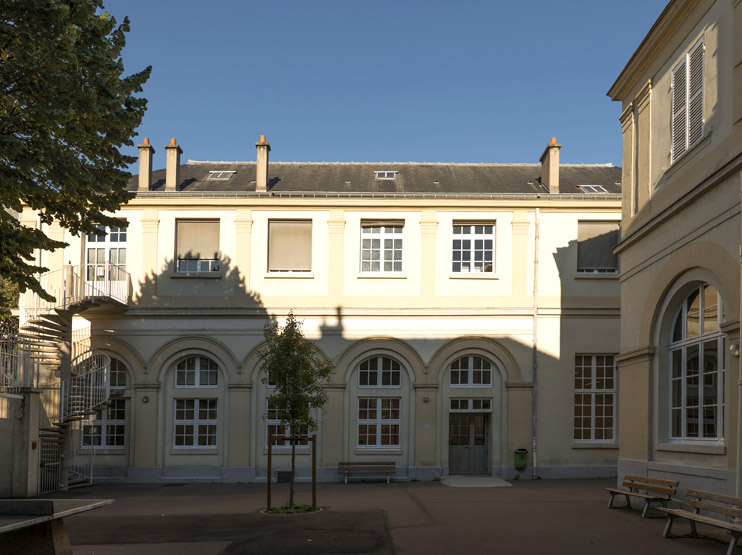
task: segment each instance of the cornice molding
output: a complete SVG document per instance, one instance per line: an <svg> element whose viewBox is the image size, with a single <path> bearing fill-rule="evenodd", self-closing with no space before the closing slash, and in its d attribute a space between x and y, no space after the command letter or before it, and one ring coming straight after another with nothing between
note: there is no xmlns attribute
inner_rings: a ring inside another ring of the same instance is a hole
<svg viewBox="0 0 742 555"><path fill-rule="evenodd" d="M650 362L653 358L655 351L655 347L650 345L630 351L624 352L616 356L616 361L622 364L619 365L627 366L643 362Z"/></svg>

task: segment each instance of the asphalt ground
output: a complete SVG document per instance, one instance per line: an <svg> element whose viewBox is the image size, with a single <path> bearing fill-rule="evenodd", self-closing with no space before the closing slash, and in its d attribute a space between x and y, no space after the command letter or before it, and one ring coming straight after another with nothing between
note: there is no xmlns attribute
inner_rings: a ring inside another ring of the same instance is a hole
<svg viewBox="0 0 742 555"><path fill-rule="evenodd" d="M700 538L663 539L664 517L642 519L639 502L634 509L607 509L608 494L602 488L616 485L613 479L515 481L512 487L449 487L440 482L318 484L318 503L322 512L294 515L266 515L259 512L266 507L266 484L197 484L97 485L51 496L55 498L115 499L115 504L64 519L75 555L395 554L512 554L535 553L564 554L596 553L615 554L725 554L729 540L724 531L699 526ZM273 505L281 504L288 499L288 485L273 484ZM296 502L311 503L310 484L297 484ZM676 523L672 532L680 534L690 530L686 523Z"/></svg>

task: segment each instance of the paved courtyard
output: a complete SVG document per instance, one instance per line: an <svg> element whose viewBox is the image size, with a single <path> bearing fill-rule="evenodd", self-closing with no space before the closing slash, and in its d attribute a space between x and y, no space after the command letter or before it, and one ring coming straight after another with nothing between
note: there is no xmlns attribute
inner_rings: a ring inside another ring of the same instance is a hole
<svg viewBox="0 0 742 555"><path fill-rule="evenodd" d="M73 498L114 498L115 504L65 519L74 555L100 555L303 554L478 554L539 553L562 554L592 553L623 554L725 554L728 541L723 532L698 529L715 537L663 539L664 518L641 519L639 510L607 510L608 494L601 488L615 484L615 479L515 481L511 487L450 487L440 482L318 484L318 503L324 511L310 514L278 516L259 513L265 506L265 484L241 484L95 485L55 496ZM288 499L288 486L274 483L274 506ZM311 492L309 484L297 484L297 502L311 502ZM675 525L679 534L685 530L682 524Z"/></svg>

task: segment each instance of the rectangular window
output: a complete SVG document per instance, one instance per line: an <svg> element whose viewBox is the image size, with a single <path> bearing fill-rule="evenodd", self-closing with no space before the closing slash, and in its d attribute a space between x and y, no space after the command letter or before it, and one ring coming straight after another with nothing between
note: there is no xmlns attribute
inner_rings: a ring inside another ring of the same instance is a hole
<svg viewBox="0 0 742 555"><path fill-rule="evenodd" d="M266 429L265 440L267 449L268 439L270 435L272 438L272 445L275 447L290 447L290 442L288 438L291 436L290 427L282 423L278 416L276 407L271 403L269 399L266 399L266 411L265 415ZM308 446L308 430L305 430L299 434L301 438L297 443L297 447L304 447Z"/></svg>
<svg viewBox="0 0 742 555"><path fill-rule="evenodd" d="M396 177L396 171L375 171L375 175L376 179L395 179Z"/></svg>
<svg viewBox="0 0 742 555"><path fill-rule="evenodd" d="M672 108L671 123L672 146L671 150L673 162L680 158L691 147L703 137L704 129L704 82L705 44L703 36L672 70L671 97Z"/></svg>
<svg viewBox="0 0 742 555"><path fill-rule="evenodd" d="M174 448L212 448L217 446L217 399L174 399Z"/></svg>
<svg viewBox="0 0 742 555"><path fill-rule="evenodd" d="M377 221L373 220L363 220L361 224L361 272L403 272L403 242L404 220Z"/></svg>
<svg viewBox="0 0 742 555"><path fill-rule="evenodd" d="M614 357L610 355L575 355L574 430L574 439L578 441L615 441L615 408L616 386Z"/></svg>
<svg viewBox="0 0 742 555"><path fill-rule="evenodd" d="M268 272L310 272L312 268L312 220L290 220L286 221L270 220L269 225L269 239Z"/></svg>
<svg viewBox="0 0 742 555"><path fill-rule="evenodd" d="M126 399L110 399L107 408L101 412L100 416L96 418L89 424L83 425L83 448L89 448L87 447L110 449L109 448L117 449L124 448L125 444Z"/></svg>
<svg viewBox="0 0 742 555"><path fill-rule="evenodd" d="M357 445L364 448L373 447L400 447L400 398L358 398L358 417L357 426L358 434Z"/></svg>
<svg viewBox="0 0 742 555"><path fill-rule="evenodd" d="M126 281L127 277L126 270L126 253L127 227L107 227L99 225L95 227L104 232L104 236L98 236L93 233L87 234L86 259L86 282L109 281Z"/></svg>
<svg viewBox="0 0 742 555"><path fill-rule="evenodd" d="M219 220L176 220L176 256L177 264L176 268L178 272L217 272L219 268Z"/></svg>
<svg viewBox="0 0 742 555"><path fill-rule="evenodd" d="M452 273L494 273L495 227L494 223L478 222L453 222L452 265Z"/></svg>
<svg viewBox="0 0 742 555"><path fill-rule="evenodd" d="M449 412L492 412L492 403L491 399L460 399L452 398L450 401L450 405Z"/></svg>
<svg viewBox="0 0 742 555"><path fill-rule="evenodd" d="M578 221L577 269L578 273L614 273L618 271L618 256L613 253L613 249L619 241L619 222L611 221Z"/></svg>

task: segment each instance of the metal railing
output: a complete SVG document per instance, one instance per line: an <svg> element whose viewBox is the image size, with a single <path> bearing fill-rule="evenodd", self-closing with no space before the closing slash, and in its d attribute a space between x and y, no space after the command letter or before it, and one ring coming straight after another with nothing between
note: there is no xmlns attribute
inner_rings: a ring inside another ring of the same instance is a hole
<svg viewBox="0 0 742 555"><path fill-rule="evenodd" d="M109 263L87 265L66 265L60 270L49 272L40 276L39 280L41 287L55 299L51 301L44 300L37 294L29 290L23 296L23 322L35 320L40 316L56 310L67 310L84 301L94 302L98 298L117 301L122 304L128 304L130 299L131 283L130 274L115 264Z"/></svg>
<svg viewBox="0 0 742 555"><path fill-rule="evenodd" d="M93 353L73 370L75 374L72 378L49 384L43 384L39 386L42 405L51 423L61 423L86 416L107 402L110 395L110 357L100 353Z"/></svg>
<svg viewBox="0 0 742 555"><path fill-rule="evenodd" d="M109 356L101 353L95 353L78 366L79 370L75 376L69 379L61 381L59 385L61 403L59 415L60 421L63 422L75 417L79 417L89 414L94 410L106 403L110 395L110 387L109 376L111 360Z"/></svg>
<svg viewBox="0 0 742 555"><path fill-rule="evenodd" d="M33 352L33 346L31 338L14 331L0 331L0 392L9 393L17 393L22 389L34 386L37 374L35 370L35 364L31 356Z"/></svg>

